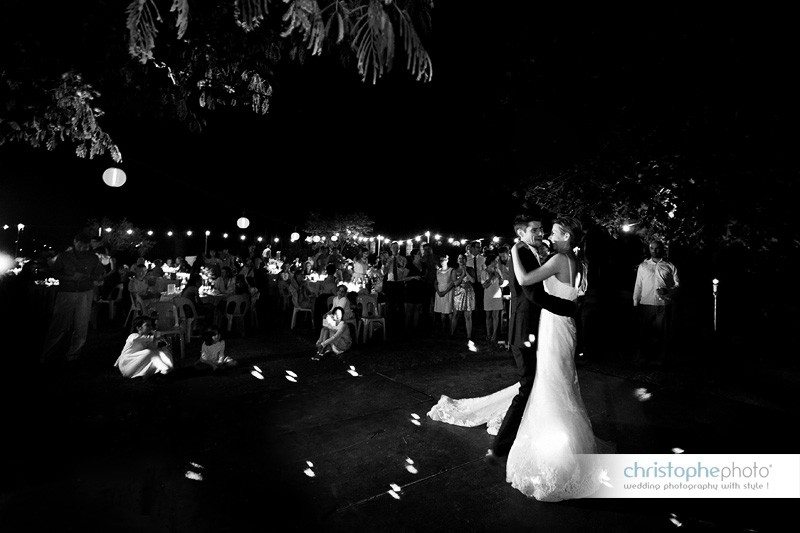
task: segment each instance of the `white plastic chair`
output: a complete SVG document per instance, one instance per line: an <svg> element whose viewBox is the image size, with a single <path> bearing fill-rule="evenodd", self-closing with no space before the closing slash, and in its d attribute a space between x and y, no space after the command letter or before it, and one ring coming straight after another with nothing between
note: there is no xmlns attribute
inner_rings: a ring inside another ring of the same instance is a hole
<svg viewBox="0 0 800 533"><path fill-rule="evenodd" d="M227 329L229 333L232 329L234 319L240 321L242 330L242 336L245 336L245 319L250 303L248 295L236 295L228 297L225 303L225 311L227 318Z"/></svg>
<svg viewBox="0 0 800 533"><path fill-rule="evenodd" d="M357 306L360 305L361 309L361 316L358 325L356 338L363 337L361 342L366 342L367 338L371 338L373 334L375 325L380 325L383 332L383 340L386 341L386 323L380 312L380 308L377 301L377 295L359 294L357 297Z"/></svg>
<svg viewBox="0 0 800 533"><path fill-rule="evenodd" d="M294 305L291 323L291 329L295 328L298 313L308 313L310 318L311 322L312 329L314 329L314 316L312 308L304 308L300 306L297 292L294 287L290 287L289 289L292 297L293 307Z"/></svg>
<svg viewBox="0 0 800 533"><path fill-rule="evenodd" d="M114 320L115 316L116 305L122 300L123 288L123 284L117 284L111 291L108 299L99 299L95 302L97 306L108 305L109 311L108 317L110 322Z"/></svg>

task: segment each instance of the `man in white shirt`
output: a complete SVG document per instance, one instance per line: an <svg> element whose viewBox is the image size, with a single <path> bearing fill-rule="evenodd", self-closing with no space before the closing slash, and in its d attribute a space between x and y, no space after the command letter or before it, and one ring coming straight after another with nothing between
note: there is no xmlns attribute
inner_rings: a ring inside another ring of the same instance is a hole
<svg viewBox="0 0 800 533"><path fill-rule="evenodd" d="M639 363L645 358L660 366L665 362L668 342L670 338L672 308L671 303L679 286L678 272L674 264L664 259L664 244L660 241L654 240L649 243L650 258L639 264L633 295L633 304L639 324Z"/></svg>

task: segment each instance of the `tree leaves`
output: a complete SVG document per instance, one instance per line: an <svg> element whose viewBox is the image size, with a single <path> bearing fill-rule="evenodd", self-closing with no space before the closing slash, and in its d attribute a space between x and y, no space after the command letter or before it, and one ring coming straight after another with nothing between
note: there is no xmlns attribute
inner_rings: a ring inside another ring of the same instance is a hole
<svg viewBox="0 0 800 533"><path fill-rule="evenodd" d="M150 59L152 59L152 51L155 46L155 42L158 31L156 27L156 23L162 21L154 0L133 0L129 5L127 9L127 26L129 33L129 51L131 55L142 63L146 63Z"/></svg>
<svg viewBox="0 0 800 533"><path fill-rule="evenodd" d="M23 84L13 82L4 73L0 78L5 93L16 94L14 98L17 102L14 110L16 120L0 120L0 145L7 141L24 142L36 148L43 146L50 151L65 142L76 143L75 152L78 157L91 158L108 152L114 161L120 162L122 158L119 148L114 144L110 136L101 127L97 120L102 111L92 103L100 94L89 84L84 82L79 74L71 71L63 74L58 81L41 86L34 83ZM26 105L25 101L34 103Z"/></svg>
<svg viewBox="0 0 800 533"><path fill-rule="evenodd" d="M234 17L237 24L246 32L250 32L258 28L265 17L268 13L268 4L267 0L235 0L234 9Z"/></svg>
<svg viewBox="0 0 800 533"><path fill-rule="evenodd" d="M189 5L187 0L174 0L170 12L177 12L176 26L177 30L177 38L182 39L187 29L188 25Z"/></svg>

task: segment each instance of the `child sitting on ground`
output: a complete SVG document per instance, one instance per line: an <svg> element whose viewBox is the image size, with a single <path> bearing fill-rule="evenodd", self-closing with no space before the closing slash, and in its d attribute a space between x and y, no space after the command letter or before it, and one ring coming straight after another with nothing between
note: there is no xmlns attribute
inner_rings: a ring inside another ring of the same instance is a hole
<svg viewBox="0 0 800 533"><path fill-rule="evenodd" d="M311 359L318 360L325 354L332 351L338 357L352 346L352 342L348 326L343 320L344 310L340 307L336 307L324 316L320 336L316 344L317 348L317 355Z"/></svg>
<svg viewBox="0 0 800 533"><path fill-rule="evenodd" d="M201 348L201 356L198 362L210 365L215 370L221 367L230 367L238 364L235 360L225 355L225 341L221 339L220 331L216 328L211 327L206 329L203 335L203 342Z"/></svg>

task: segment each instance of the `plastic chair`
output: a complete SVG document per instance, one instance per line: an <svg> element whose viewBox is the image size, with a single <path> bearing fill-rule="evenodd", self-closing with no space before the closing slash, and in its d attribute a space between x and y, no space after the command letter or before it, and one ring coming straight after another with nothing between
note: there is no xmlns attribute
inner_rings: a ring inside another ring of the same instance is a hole
<svg viewBox="0 0 800 533"><path fill-rule="evenodd" d="M184 329L180 322L180 318L178 310L174 302L170 301L163 302L159 301L152 306L157 331L164 337L173 337L178 336L180 345L180 352L181 358L183 358L185 349L184 336Z"/></svg>
<svg viewBox="0 0 800 533"><path fill-rule="evenodd" d="M177 297L172 300L178 311L179 318L184 327L186 341L188 341L192 338L200 337L202 335L193 335L199 317L194 304L189 298L183 297Z"/></svg>
<svg viewBox="0 0 800 533"><path fill-rule="evenodd" d="M242 336L245 336L245 317L250 306L249 296L245 295L235 295L227 298L225 305L225 310L228 321L228 325L227 329L229 333L232 329L234 319L241 321L242 332Z"/></svg>
<svg viewBox="0 0 800 533"><path fill-rule="evenodd" d="M292 316L291 325L291 329L294 329L296 325L297 313L308 313L310 318L311 322L312 329L314 329L314 316L312 308L304 308L300 306L297 291L293 286L289 288L292 298L292 302L294 307Z"/></svg>
<svg viewBox="0 0 800 533"><path fill-rule="evenodd" d="M123 284L117 284L111 291L108 299L100 299L95 302L98 306L103 305L108 305L109 311L108 318L109 316L109 321L114 321L115 315L116 305L122 300L123 288Z"/></svg>
<svg viewBox="0 0 800 533"><path fill-rule="evenodd" d="M358 294L357 299L357 306L361 306L361 314L356 335L357 339L361 336L363 336L362 342L366 342L368 338L372 337L375 325L380 324L383 332L383 340L386 341L386 326L385 319L381 315L377 300L377 295Z"/></svg>
<svg viewBox="0 0 800 533"><path fill-rule="evenodd" d="M133 323L133 318L143 315L143 309L141 301L134 293L130 293L131 306L129 312L123 325L124 327L127 326L128 322L131 322L131 328Z"/></svg>

